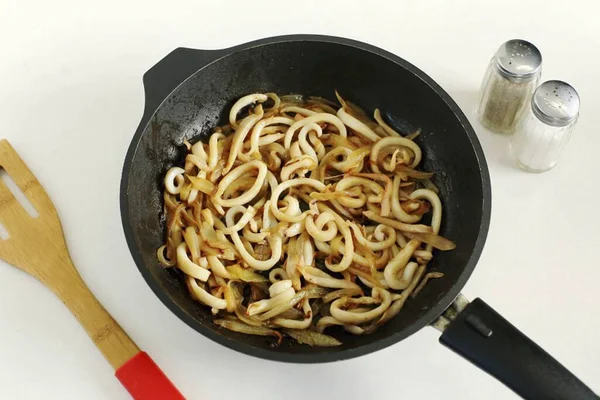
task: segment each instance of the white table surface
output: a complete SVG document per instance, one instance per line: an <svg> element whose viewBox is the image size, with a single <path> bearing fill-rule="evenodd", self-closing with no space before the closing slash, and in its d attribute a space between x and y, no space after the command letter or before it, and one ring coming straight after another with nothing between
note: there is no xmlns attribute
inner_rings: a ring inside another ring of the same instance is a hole
<svg viewBox="0 0 600 400"><path fill-rule="evenodd" d="M350 37L387 49L419 66L449 92L473 122L486 153L493 185L492 221L484 253L464 292L470 298L481 296L593 388L600 392L599 290L600 220L596 205L600 196L598 157L600 146L600 25L597 21L600 5L596 0L479 2L466 0L448 1L303 1L292 7L270 1L162 1L158 2L105 0L95 4L79 1L0 1L0 137L8 138L47 189L61 216L75 264L93 292L143 349L147 350L189 399L365 399L369 398L452 399L515 399L513 392L436 342L440 334L430 327L387 349L351 361L321 365L290 365L251 358L215 344L189 328L162 305L142 279L129 254L122 231L118 203L120 174L124 156L143 109L142 74L175 47L222 48L263 37L293 33L319 33ZM65 307L36 280L0 261L0 399L129 399L109 366ZM532 176L514 169L506 153L507 138L485 132L472 116L479 83L489 58L500 43L515 36L536 42L544 56L544 79L558 78L574 84L582 99L581 119L570 148L554 171Z"/></svg>

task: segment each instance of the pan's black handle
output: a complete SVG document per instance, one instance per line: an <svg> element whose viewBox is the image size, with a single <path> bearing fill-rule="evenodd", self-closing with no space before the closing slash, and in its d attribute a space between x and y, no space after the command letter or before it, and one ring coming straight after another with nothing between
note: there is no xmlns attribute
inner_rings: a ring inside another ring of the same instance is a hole
<svg viewBox="0 0 600 400"><path fill-rule="evenodd" d="M440 338L440 342L461 355L498 379L525 399L538 400L596 400L600 398L556 360L480 299L475 299L449 325Z"/></svg>
<svg viewBox="0 0 600 400"><path fill-rule="evenodd" d="M164 100L168 97L168 95L190 76L200 69L226 54L227 50L202 50L186 48L177 48L171 52L144 74L143 79L145 91L145 108L141 126L145 125L150 117Z"/></svg>

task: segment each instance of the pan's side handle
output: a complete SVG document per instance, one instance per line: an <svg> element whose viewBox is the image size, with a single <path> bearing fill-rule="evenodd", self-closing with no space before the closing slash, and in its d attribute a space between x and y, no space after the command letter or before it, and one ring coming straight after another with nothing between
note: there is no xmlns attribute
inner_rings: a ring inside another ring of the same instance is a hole
<svg viewBox="0 0 600 400"><path fill-rule="evenodd" d="M189 77L197 71L225 54L226 50L201 50L186 48L177 48L171 52L144 74L143 79L145 94L145 107L141 125L143 127L154 112L170 93Z"/></svg>
<svg viewBox="0 0 600 400"><path fill-rule="evenodd" d="M525 399L538 400L595 400L600 399L596 394L556 360L479 298L467 305L446 327L439 341L498 379Z"/></svg>

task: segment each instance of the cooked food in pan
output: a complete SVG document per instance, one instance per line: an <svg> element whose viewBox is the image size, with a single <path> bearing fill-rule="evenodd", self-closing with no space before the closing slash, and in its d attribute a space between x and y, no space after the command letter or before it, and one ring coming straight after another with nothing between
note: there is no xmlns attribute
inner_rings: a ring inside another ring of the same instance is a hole
<svg viewBox="0 0 600 400"><path fill-rule="evenodd" d="M429 278L441 278L443 273L426 271L435 250L452 250L456 245L439 235L443 206L430 179L434 173L420 170L421 150L413 140L420 132L404 136L392 128L376 109L372 120L360 108L337 95L340 104L318 97L254 93L241 98L231 107L228 124L215 129L208 142L186 143L188 150L184 165L172 167L164 177L164 196L167 224L166 242L156 253L164 267L175 267L183 272L191 297L213 310L214 322L224 328L247 334L273 336L280 341L283 333L301 343L316 346L333 346L342 343L325 333L329 327L338 326L353 334L368 334L399 313L409 296L415 296Z"/></svg>

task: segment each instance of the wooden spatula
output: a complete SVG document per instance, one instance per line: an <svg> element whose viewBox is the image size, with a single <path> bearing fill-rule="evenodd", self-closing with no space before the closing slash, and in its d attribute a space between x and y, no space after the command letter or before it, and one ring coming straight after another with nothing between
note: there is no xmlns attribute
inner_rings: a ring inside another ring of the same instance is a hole
<svg viewBox="0 0 600 400"><path fill-rule="evenodd" d="M26 272L39 280L55 293L76 317L94 343L115 370L115 374L134 399L160 400L185 399L181 394L146 353L142 352L97 300L87 287L76 270L70 257L65 241L60 221L54 206L43 188L12 147L7 140L0 140L0 165L18 186L40 215L35 218L31 217L13 195L7 186L0 179L0 222L8 232L9 236L7 240L0 239L0 258Z"/></svg>

